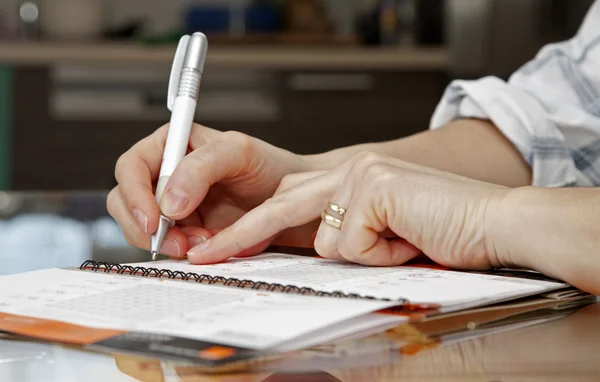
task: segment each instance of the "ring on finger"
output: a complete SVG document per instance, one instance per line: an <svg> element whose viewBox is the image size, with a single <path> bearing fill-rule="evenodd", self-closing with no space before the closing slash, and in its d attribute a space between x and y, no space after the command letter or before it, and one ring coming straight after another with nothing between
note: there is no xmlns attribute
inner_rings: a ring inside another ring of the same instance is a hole
<svg viewBox="0 0 600 382"><path fill-rule="evenodd" d="M344 208L334 203L330 202L328 202L327 208L332 211L336 214L339 215L342 220L347 210Z"/></svg>
<svg viewBox="0 0 600 382"><path fill-rule="evenodd" d="M346 213L347 209L338 205L338 204L332 202L328 202L327 207L322 213L321 216L322 220L327 224L337 229L341 229L344 217ZM339 216L333 216L337 214Z"/></svg>
<svg viewBox="0 0 600 382"><path fill-rule="evenodd" d="M321 215L321 219L327 224L335 228L340 229L341 229L343 221L343 220L331 215L326 211L328 210L324 210Z"/></svg>

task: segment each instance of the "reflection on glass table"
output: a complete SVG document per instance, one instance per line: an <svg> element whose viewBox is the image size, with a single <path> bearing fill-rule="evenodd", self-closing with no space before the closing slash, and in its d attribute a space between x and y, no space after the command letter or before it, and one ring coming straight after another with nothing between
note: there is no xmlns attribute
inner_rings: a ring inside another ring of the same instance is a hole
<svg viewBox="0 0 600 382"><path fill-rule="evenodd" d="M0 381L38 382L102 381L201 381L210 382L237 381L241 382L308 381L442 381L446 382L519 381L598 381L600 376L600 354L597 350L600 343L600 332L597 328L600 318L600 303L584 307L565 318L540 325L497 333L474 339L446 344L431 344L409 352L387 351L384 346L366 352L362 345L366 341L359 340L345 352L335 356L324 351L328 346L322 347L318 351L309 349L290 354L286 360L256 364L247 369L223 374L211 374L192 364L170 360L163 360L141 357L131 354L91 353L60 345L0 339ZM396 336L389 336L390 346L396 340Z"/></svg>
<svg viewBox="0 0 600 382"><path fill-rule="evenodd" d="M56 267L74 267L89 259L100 261L122 262L148 261L148 252L131 247L127 244L119 227L106 211L106 192L72 193L9 193L1 192L0 197L0 242L2 246L0 253L0 275Z"/></svg>

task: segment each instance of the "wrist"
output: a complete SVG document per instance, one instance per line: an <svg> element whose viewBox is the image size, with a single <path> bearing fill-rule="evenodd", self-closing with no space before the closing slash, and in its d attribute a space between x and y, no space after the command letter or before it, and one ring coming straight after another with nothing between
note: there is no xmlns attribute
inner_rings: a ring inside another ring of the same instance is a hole
<svg viewBox="0 0 600 382"><path fill-rule="evenodd" d="M485 216L485 235L486 249L490 258L491 263L501 267L512 268L528 268L528 262L523 251L513 251L515 234L519 235L523 233L519 216L519 207L523 198L523 193L527 193L527 187L520 188L506 189L493 195L488 201Z"/></svg>
<svg viewBox="0 0 600 382"><path fill-rule="evenodd" d="M552 222L556 217L553 205L547 198L548 192L553 190L530 186L509 189L503 197L497 201L496 205L491 211L488 221L488 246L501 264L505 267L531 269L554 274L553 261L549 261L539 254L551 251L556 251L560 252L560 248L556 247L552 243L552 235L558 233ZM546 226L546 221L551 226Z"/></svg>

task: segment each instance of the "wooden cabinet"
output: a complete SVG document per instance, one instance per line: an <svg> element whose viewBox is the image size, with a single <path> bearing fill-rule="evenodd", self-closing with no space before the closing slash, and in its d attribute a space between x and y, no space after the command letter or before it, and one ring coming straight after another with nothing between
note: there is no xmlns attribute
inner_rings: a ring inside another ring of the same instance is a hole
<svg viewBox="0 0 600 382"><path fill-rule="evenodd" d="M313 72L282 71L269 74L275 78L275 85L269 90L278 107L277 118L263 120L223 119L207 116L201 122L218 130L235 130L257 137L270 143L298 153L315 153L353 144L393 139L409 135L427 128L430 117L448 81L444 73L431 71L413 72L375 72L343 71ZM119 156L136 142L151 133L167 120L162 119L120 120L113 118L87 120L79 119L64 121L55 120L49 111L50 88L48 67L29 68L15 69L15 105L13 141L12 181L14 190L75 190L110 189L115 185L114 166Z"/></svg>
<svg viewBox="0 0 600 382"><path fill-rule="evenodd" d="M410 135L427 128L430 116L438 102L447 82L443 74L432 72L386 72L368 73L352 72L287 73L283 75L284 89L282 93L285 119L281 127L286 129L286 145L296 152L305 153L314 153L354 144L394 139Z"/></svg>

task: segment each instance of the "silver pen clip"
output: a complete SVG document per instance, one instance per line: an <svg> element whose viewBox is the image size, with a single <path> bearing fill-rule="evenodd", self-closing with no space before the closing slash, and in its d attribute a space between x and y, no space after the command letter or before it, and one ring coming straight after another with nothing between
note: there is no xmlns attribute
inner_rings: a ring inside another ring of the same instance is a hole
<svg viewBox="0 0 600 382"><path fill-rule="evenodd" d="M207 51L207 40L204 34L197 32L191 36L186 35L181 38L176 51L171 70L168 89L168 94L167 107L172 112L174 102L180 92L197 100L197 95L199 88L200 78L203 72ZM184 86L182 88L182 81Z"/></svg>
<svg viewBox="0 0 600 382"><path fill-rule="evenodd" d="M183 65L185 58L190 39L190 35L186 35L180 38L174 58L169 79L167 107L172 112L174 103L177 95L180 83L181 74L183 69Z"/></svg>

